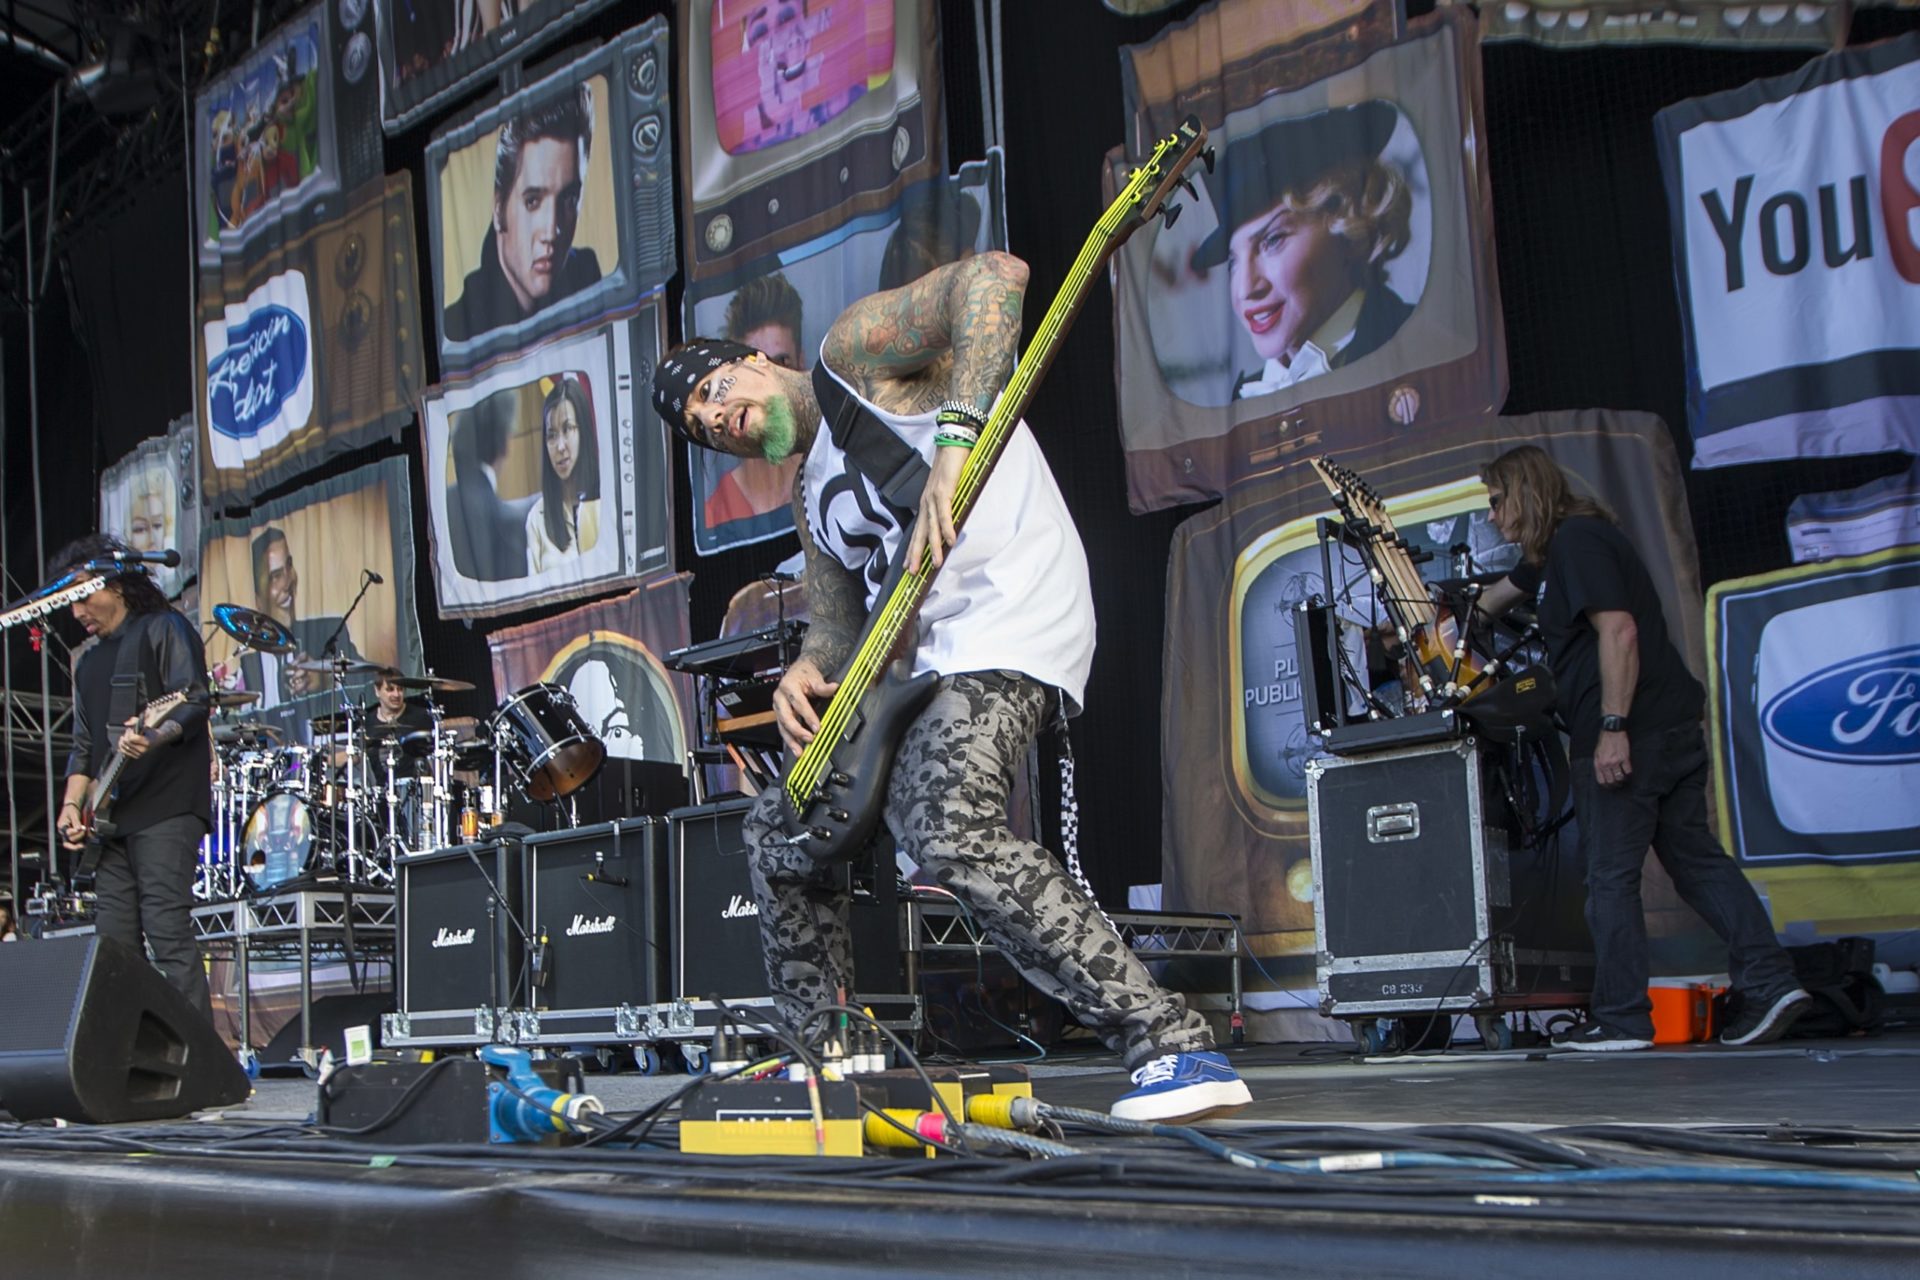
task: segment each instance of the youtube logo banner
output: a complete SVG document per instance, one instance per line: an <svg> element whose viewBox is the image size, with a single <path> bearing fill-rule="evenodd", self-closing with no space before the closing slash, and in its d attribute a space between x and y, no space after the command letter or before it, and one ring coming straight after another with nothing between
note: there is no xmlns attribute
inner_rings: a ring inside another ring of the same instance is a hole
<svg viewBox="0 0 1920 1280"><path fill-rule="evenodd" d="M1697 466L1920 448L1920 33L1823 56L1792 73L1674 105L1655 117L1688 354L1689 418Z"/></svg>

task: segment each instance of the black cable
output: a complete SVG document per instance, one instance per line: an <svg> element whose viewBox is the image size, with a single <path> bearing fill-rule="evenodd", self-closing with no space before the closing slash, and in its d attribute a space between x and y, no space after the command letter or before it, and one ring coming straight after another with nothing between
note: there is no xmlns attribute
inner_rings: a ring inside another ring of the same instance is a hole
<svg viewBox="0 0 1920 1280"><path fill-rule="evenodd" d="M315 1124L313 1128L321 1132L342 1136L360 1136L374 1133L392 1124L425 1093L428 1083L442 1073L448 1065L462 1059L446 1056L432 1063L411 1082L385 1113L367 1125L355 1128ZM320 1082L319 1090L324 1101L333 1102L338 1095L328 1087L341 1076L339 1072Z"/></svg>

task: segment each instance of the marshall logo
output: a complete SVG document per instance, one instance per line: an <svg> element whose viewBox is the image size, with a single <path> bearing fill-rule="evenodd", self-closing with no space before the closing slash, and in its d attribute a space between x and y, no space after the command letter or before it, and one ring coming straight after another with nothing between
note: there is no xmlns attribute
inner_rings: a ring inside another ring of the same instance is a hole
<svg viewBox="0 0 1920 1280"><path fill-rule="evenodd" d="M725 919L736 919L759 916L758 903L744 899L740 894L731 895L729 902L720 915Z"/></svg>
<svg viewBox="0 0 1920 1280"><path fill-rule="evenodd" d="M464 930L451 930L443 926L438 931L430 946L440 948L471 945L475 941L476 929L471 927Z"/></svg>
<svg viewBox="0 0 1920 1280"><path fill-rule="evenodd" d="M208 407L210 424L215 431L234 439L251 439L278 416L283 406L295 396L307 371L308 337L305 324L294 310L271 303L251 311L240 325L226 327L226 349L211 358L208 368Z"/></svg>
<svg viewBox="0 0 1920 1280"><path fill-rule="evenodd" d="M593 919L576 913L566 931L566 936L573 937L586 935L607 934L614 932L616 917L611 914Z"/></svg>
<svg viewBox="0 0 1920 1280"><path fill-rule="evenodd" d="M1911 645L1839 663L1808 675L1772 698L1762 710L1761 725L1767 737L1783 748L1810 758L1843 763L1888 764L1920 762L1920 645Z"/></svg>

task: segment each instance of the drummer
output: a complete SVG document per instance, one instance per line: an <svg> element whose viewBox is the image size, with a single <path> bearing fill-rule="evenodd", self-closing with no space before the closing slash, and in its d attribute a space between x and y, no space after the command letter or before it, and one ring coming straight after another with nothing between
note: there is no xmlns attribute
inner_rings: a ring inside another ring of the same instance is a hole
<svg viewBox="0 0 1920 1280"><path fill-rule="evenodd" d="M375 674L373 684L377 705L366 726L370 735L405 734L432 729L432 717L425 708L410 704L401 672L388 667Z"/></svg>

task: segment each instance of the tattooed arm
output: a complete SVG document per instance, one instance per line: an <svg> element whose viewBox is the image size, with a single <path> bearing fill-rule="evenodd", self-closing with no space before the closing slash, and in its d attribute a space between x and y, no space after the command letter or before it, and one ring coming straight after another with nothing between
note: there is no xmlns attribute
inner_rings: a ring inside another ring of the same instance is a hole
<svg viewBox="0 0 1920 1280"><path fill-rule="evenodd" d="M852 658L864 623L864 592L861 579L817 546L805 514L803 465L796 474L793 502L795 524L804 554L806 591L811 619L801 652L777 686L773 699L776 721L788 749L796 755L816 735L819 723L815 699L829 698L838 685L833 679Z"/></svg>
<svg viewBox="0 0 1920 1280"><path fill-rule="evenodd" d="M985 418L1015 368L1028 268L1023 261L1002 251L988 251L938 269L901 288L869 296L846 310L830 329L823 352L830 367L854 381L864 395L882 407L899 413L923 412L948 399L966 400Z"/></svg>
<svg viewBox="0 0 1920 1280"><path fill-rule="evenodd" d="M829 367L854 381L864 396L884 409L903 414L923 413L950 399L970 403L984 422L1016 366L1027 264L1005 252L989 251L936 270L902 288L874 295L850 307L832 326L822 353ZM952 518L953 501L969 450L945 445L937 449L907 548L907 565L919 566L927 554L936 568L959 536Z"/></svg>

